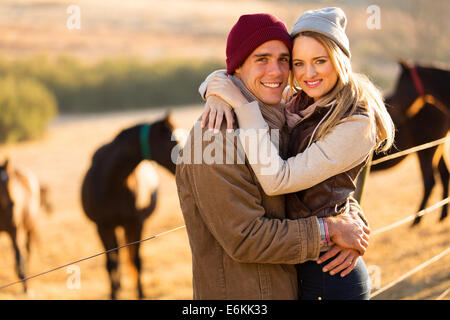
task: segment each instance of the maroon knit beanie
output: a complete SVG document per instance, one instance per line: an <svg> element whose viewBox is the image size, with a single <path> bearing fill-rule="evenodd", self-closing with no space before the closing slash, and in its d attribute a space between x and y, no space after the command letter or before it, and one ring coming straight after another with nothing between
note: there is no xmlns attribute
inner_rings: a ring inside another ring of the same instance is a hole
<svg viewBox="0 0 450 320"><path fill-rule="evenodd" d="M263 14L256 14L242 15L233 27L228 35L226 52L227 74L233 74L236 68L240 67L251 53L258 47L264 43L271 40L279 40L283 42L291 52L292 48L292 41L284 23L277 16L261 13Z"/></svg>

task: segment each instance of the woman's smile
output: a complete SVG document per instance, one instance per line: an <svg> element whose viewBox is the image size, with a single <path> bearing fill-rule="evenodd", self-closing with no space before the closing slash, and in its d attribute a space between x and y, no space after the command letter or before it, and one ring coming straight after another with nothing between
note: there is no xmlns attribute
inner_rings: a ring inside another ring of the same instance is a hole
<svg viewBox="0 0 450 320"><path fill-rule="evenodd" d="M317 79L313 80L305 80L304 82L307 87L312 88L318 87L322 82L322 79Z"/></svg>

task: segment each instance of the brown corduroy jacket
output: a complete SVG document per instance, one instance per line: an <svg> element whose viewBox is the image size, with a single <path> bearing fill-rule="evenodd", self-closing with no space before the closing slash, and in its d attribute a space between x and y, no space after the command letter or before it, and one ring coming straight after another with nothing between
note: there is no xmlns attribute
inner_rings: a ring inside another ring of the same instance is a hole
<svg viewBox="0 0 450 320"><path fill-rule="evenodd" d="M194 299L298 299L297 275L294 264L317 259L319 252L320 232L317 217L312 217L294 220L285 219L284 196L269 196L265 195L246 159L236 164L239 153L239 140L236 135L226 134L225 121L220 132L216 135L201 129L198 121L191 131L179 158L176 173L176 180L179 199L187 230L192 254L193 281ZM223 153L223 164L219 163L206 164L203 158L202 164L194 164L196 146L201 149L199 155ZM230 145L234 152L233 163L227 164L225 151Z"/></svg>

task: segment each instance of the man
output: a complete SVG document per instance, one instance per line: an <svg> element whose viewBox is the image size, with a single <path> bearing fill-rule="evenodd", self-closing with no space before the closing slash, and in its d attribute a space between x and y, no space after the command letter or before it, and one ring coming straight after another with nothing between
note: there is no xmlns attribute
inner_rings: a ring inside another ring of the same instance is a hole
<svg viewBox="0 0 450 320"><path fill-rule="evenodd" d="M239 142L235 135L225 134L225 124L212 141L208 137L208 131L204 129L201 135L196 137L194 127L180 156L184 160L177 165L176 179L181 208L185 220L192 253L194 299L298 299L298 288L295 264L318 258L323 235L317 217L293 220L285 219L284 198L280 196L269 197L265 195L247 161L242 162L224 163L211 162L198 164L195 160L195 154L188 152L200 144L202 151L214 149L216 157L227 150L224 146L233 145L233 156L237 154ZM279 127L284 118L276 117L280 112L279 104L289 76L289 61L292 44L284 23L274 16L266 14L242 15L229 34L227 42L227 73L236 75L242 82L244 91L254 96L271 128ZM327 224L332 241L344 247L350 247L364 251L362 247L356 245L367 230L361 221L345 215L337 217L327 218ZM286 149L285 139L281 136L280 149ZM280 136L287 135L282 130Z"/></svg>

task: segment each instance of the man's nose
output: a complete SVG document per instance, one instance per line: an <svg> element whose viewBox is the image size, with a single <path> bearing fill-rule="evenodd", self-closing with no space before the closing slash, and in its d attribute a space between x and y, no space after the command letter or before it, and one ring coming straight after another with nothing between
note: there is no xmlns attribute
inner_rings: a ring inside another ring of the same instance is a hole
<svg viewBox="0 0 450 320"><path fill-rule="evenodd" d="M277 76L281 75L283 71L281 66L279 62L272 62L269 66L269 68L268 73L272 76Z"/></svg>

